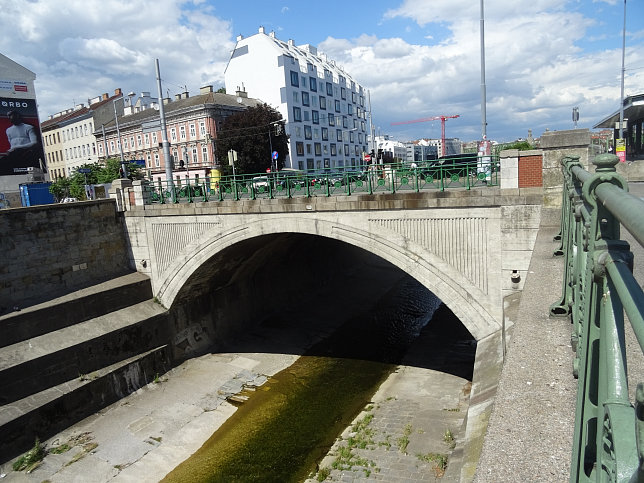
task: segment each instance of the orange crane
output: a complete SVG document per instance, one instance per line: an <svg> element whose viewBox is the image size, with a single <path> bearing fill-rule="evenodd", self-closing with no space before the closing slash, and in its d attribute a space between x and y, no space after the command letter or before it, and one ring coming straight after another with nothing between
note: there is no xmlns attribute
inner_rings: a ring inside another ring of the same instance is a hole
<svg viewBox="0 0 644 483"><path fill-rule="evenodd" d="M447 119L451 119L460 117L460 115L453 115L451 116L442 115L438 116L431 117L418 119L414 120L406 121L391 123L391 125L399 125L415 123L432 121L440 119L441 123L441 149L445 150L445 122Z"/></svg>

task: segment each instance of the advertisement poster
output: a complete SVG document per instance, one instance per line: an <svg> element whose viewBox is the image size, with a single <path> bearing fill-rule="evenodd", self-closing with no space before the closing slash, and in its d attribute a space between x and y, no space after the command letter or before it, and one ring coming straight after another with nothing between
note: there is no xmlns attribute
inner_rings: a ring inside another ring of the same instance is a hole
<svg viewBox="0 0 644 483"><path fill-rule="evenodd" d="M626 149L625 140L623 139L617 139L616 142L616 154L619 158L620 163L621 162L625 162L626 160Z"/></svg>
<svg viewBox="0 0 644 483"><path fill-rule="evenodd" d="M45 160L40 131L36 103L35 99L21 99L0 97L0 176L25 174L31 172L35 167L46 171Z"/></svg>

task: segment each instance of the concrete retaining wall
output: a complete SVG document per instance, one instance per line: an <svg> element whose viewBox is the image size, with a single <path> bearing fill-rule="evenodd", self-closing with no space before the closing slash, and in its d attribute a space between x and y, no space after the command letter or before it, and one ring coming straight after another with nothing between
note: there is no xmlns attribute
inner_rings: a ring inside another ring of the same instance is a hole
<svg viewBox="0 0 644 483"><path fill-rule="evenodd" d="M0 314L16 306L21 307L46 300L129 272L124 231L122 223L116 213L114 199L10 209L0 211L0 298Z"/></svg>

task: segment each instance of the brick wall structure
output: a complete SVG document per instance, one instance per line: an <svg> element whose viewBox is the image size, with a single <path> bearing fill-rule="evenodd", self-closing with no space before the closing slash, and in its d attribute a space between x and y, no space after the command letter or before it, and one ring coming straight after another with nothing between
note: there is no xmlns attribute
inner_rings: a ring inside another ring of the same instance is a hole
<svg viewBox="0 0 644 483"><path fill-rule="evenodd" d="M117 214L114 199L0 210L0 315L16 306L21 308L59 296L74 290L89 286L129 272L126 240L121 215Z"/></svg>
<svg viewBox="0 0 644 483"><path fill-rule="evenodd" d="M522 156L520 151L518 162L518 188L539 187L543 187L543 159L542 154Z"/></svg>

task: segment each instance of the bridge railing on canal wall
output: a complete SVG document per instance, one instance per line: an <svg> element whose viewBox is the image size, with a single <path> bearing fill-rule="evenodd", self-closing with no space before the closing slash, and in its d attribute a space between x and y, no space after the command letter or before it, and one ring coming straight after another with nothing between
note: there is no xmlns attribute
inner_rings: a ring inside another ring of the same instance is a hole
<svg viewBox="0 0 644 483"><path fill-rule="evenodd" d="M640 347L644 351L644 293L633 275L633 256L629 244L620 237L620 224L624 226L640 244L644 245L644 201L629 194L627 182L616 172L617 156L606 154L595 157L596 173L591 173L582 168L578 157L563 157L564 186L562 204L561 245L555 254L566 257L561 301L551 307L551 316L572 317L572 346L576 352L573 370L578 379L578 387L570 481L644 481L644 384L638 383L634 404L629 400L627 355L625 339L624 311Z"/></svg>
<svg viewBox="0 0 644 483"><path fill-rule="evenodd" d="M170 183L160 180L155 183L148 183L144 188L145 204L156 203L173 203L186 202L286 198L321 196L346 196L356 194L368 194L431 191L442 191L452 188L469 189L488 185L499 186L499 157L484 157L484 162L477 161L475 155L473 162L470 157L465 160L446 160L441 163L395 164L380 165L369 169L357 169L310 171L285 170L280 172L222 176L218 178L202 179L187 179Z"/></svg>

